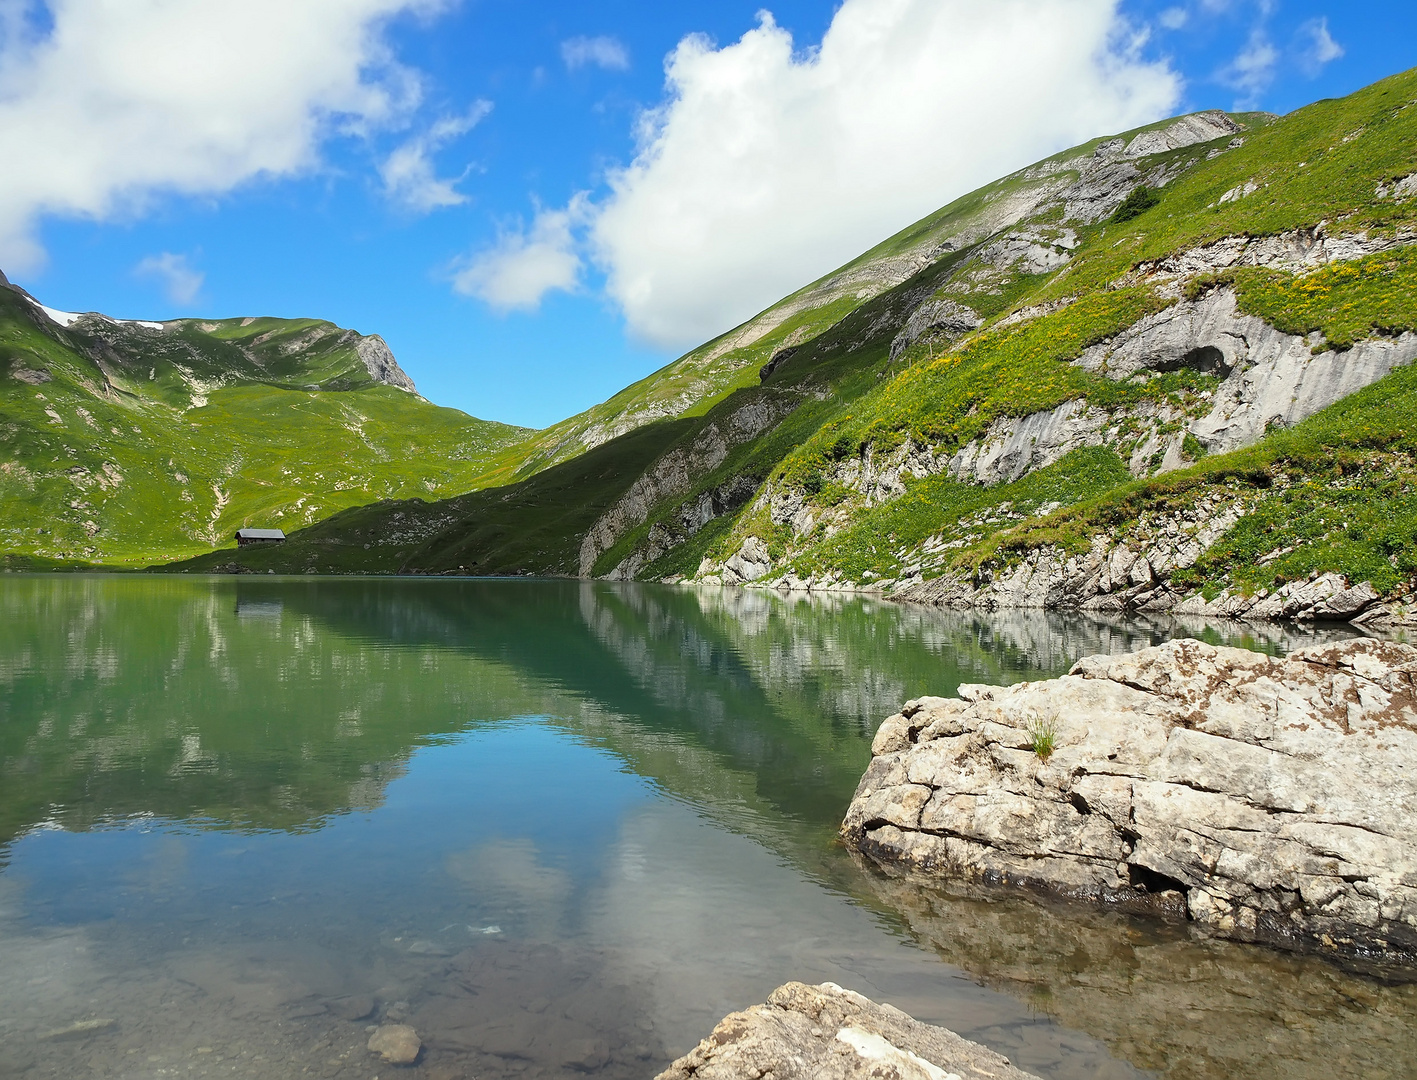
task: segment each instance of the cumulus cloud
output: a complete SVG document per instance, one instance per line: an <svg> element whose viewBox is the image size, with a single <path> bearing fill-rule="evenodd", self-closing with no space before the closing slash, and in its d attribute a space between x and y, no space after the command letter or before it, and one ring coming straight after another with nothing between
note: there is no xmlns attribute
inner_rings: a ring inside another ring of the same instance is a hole
<svg viewBox="0 0 1417 1080"><path fill-rule="evenodd" d="M196 299L204 282L204 274L190 266L186 255L164 252L142 259L133 270L140 277L154 278L161 284L168 299L175 305L182 307L190 306Z"/></svg>
<svg viewBox="0 0 1417 1080"><path fill-rule="evenodd" d="M483 300L498 311L535 310L547 292L554 290L570 291L577 287L583 266L573 229L587 222L591 206L585 194L578 194L565 209L539 209L530 228L504 231L495 245L454 266L452 280L456 292Z"/></svg>
<svg viewBox="0 0 1417 1080"><path fill-rule="evenodd" d="M1327 18L1315 18L1307 21L1299 27L1300 50L1300 60L1302 68L1309 77L1316 77L1327 64L1346 55L1344 48L1333 39L1329 30Z"/></svg>
<svg viewBox="0 0 1417 1080"><path fill-rule="evenodd" d="M1177 30L1183 28L1189 20L1189 15L1185 8L1179 7L1172 7L1164 10L1158 15L1158 22L1164 28L1170 30Z"/></svg>
<svg viewBox="0 0 1417 1080"><path fill-rule="evenodd" d="M440 148L452 140L468 132L492 111L492 102L480 99L463 115L443 118L434 123L427 131L408 140L395 149L378 167L386 196L409 211L421 213L466 202L468 197L457 191L455 186L463 176L449 179L437 176L432 156Z"/></svg>
<svg viewBox="0 0 1417 1080"><path fill-rule="evenodd" d="M561 42L561 55L568 69L575 70L590 65L612 70L627 70L630 66L628 50L617 38L602 35L594 37L579 36Z"/></svg>
<svg viewBox="0 0 1417 1080"><path fill-rule="evenodd" d="M154 193L219 194L255 176L286 176L318 165L320 141L334 131L366 131L406 114L420 97L417 76L394 62L380 35L384 20L402 10L434 11L433 0L244 0L234 3L212 0L49 0L44 12L24 0L0 0L0 138L13 155L23 148L24 166L0 169L0 266L25 268L43 260L34 227L44 214L102 219L138 211Z"/></svg>
<svg viewBox="0 0 1417 1080"><path fill-rule="evenodd" d="M803 52L767 12L740 40L719 48L701 35L684 39L666 61L667 99L642 118L635 160L609 177L610 193L590 227L593 256L606 269L608 294L621 306L635 335L664 347L680 347L714 336L972 188L1068 145L1158 119L1174 109L1181 79L1165 63L1146 63L1136 54L1139 38L1120 15L1115 0L844 0L819 47Z"/></svg>

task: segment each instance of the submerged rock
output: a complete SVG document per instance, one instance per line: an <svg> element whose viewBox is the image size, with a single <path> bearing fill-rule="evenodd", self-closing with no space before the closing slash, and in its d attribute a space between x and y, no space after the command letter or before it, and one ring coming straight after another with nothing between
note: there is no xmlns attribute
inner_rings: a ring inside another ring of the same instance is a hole
<svg viewBox="0 0 1417 1080"><path fill-rule="evenodd" d="M764 1004L727 1015L699 1045L660 1074L655 1080L755 1080L759 1078L829 1080L890 1077L896 1080L1038 1080L1010 1065L1007 1059L944 1028L923 1023L888 1005L882 1005L829 982L814 986L793 982L776 989Z"/></svg>
<svg viewBox="0 0 1417 1080"><path fill-rule="evenodd" d="M915 943L989 988L1022 1001L1061 1026L1099 1039L1116 1056L1156 1080L1330 1080L1336 1077L1392 1076L1393 1062L1417 1061L1417 983L1372 979L1312 956L1250 947L1213 938L1197 941L1190 924L1140 919L1102 907L1084 908L1000 895L999 889L953 882L923 889L909 877L868 872L860 879L878 902L899 914ZM998 1046L1004 1053L1022 1054L1017 1042ZM1041 1072L1046 1058L1038 1056L1034 1068ZM1094 1076L1076 1069L1071 1076Z"/></svg>
<svg viewBox="0 0 1417 1080"><path fill-rule="evenodd" d="M340 1018L352 1022L362 1020L369 1016L374 1010L376 1004L373 998L367 995L352 995L331 1000L327 1004L328 1012Z"/></svg>
<svg viewBox="0 0 1417 1080"><path fill-rule="evenodd" d="M413 1028L404 1024L385 1024L378 1027L370 1037L367 1046L370 1052L380 1055L385 1062L397 1065L409 1065L416 1061L422 1048L421 1040Z"/></svg>
<svg viewBox="0 0 1417 1080"><path fill-rule="evenodd" d="M112 1018L98 1018L78 1021L61 1028L43 1033L38 1037L43 1041L57 1041L83 1038L101 1031L106 1031L116 1025L116 1020Z"/></svg>
<svg viewBox="0 0 1417 1080"><path fill-rule="evenodd" d="M1405 964L1417 963L1417 647L1364 639L1301 650L1284 659L1184 639L1119 657L1084 657L1063 678L1008 687L960 686L958 699L920 698L886 721L875 736L872 759L842 825L846 842L887 869L1036 889L1131 910L1189 918L1221 937Z"/></svg>

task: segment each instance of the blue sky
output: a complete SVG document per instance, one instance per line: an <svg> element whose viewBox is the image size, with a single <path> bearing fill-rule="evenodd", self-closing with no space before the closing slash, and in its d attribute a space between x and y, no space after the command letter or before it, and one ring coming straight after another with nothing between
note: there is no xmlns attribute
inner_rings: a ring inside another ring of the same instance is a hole
<svg viewBox="0 0 1417 1080"><path fill-rule="evenodd" d="M1085 138L1177 112L1219 107L1286 111L1417 65L1417 4L1250 0L883 0L663 3L484 0L247 0L242 4L135 0L116 6L96 0L0 0L0 129L9 158L0 176L0 267L52 307L145 318L263 314L322 317L385 338L427 398L485 417L540 427L589 406L977 184Z"/></svg>

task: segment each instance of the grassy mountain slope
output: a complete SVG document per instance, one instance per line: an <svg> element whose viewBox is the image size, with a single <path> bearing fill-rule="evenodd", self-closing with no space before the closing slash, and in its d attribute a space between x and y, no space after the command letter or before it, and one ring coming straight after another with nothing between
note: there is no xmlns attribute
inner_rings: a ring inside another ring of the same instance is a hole
<svg viewBox="0 0 1417 1080"><path fill-rule="evenodd" d="M389 497L436 496L466 491L528 432L431 405L418 396L381 341L314 320L253 319L157 324L120 323L100 316L48 316L21 290L0 286L0 552L20 565L74 562L132 566L188 556L229 542L236 527L301 528L341 509Z"/></svg>
<svg viewBox="0 0 1417 1080"><path fill-rule="evenodd" d="M1417 429L1410 384L1417 279L1417 74L1408 71L1342 100L1318 102L1283 118L1200 114L1075 148L974 192L598 408L536 436L522 467L556 469L452 503L376 505L327 522L282 549L220 556L254 568L544 572L841 586L881 585L915 596L932 581L978 586L1048 553L1062 559L1131 537L1141 544L1168 512L1233 513L1207 555L1173 569L1176 588L1262 590L1333 569L1399 593L1411 579L1413 457L1402 432ZM1166 346L1178 325L1198 341L1251 337L1234 348ZM1296 386L1266 421L1255 403L1292 375ZM378 536L401 538L377 559Z"/></svg>
<svg viewBox="0 0 1417 1080"><path fill-rule="evenodd" d="M1104 140L1099 138L969 193L895 235L835 271L793 293L736 328L708 342L588 410L545 429L533 437L517 472L521 477L659 418L701 415L736 389L757 385L759 369L781 351L808 342L869 301L904 282L945 253L963 250L1017 224L1078 179L1075 162L1090 155ZM1265 124L1268 114L1232 114L1237 131ZM1127 141L1168 126L1168 120L1124 134ZM1149 168L1165 172L1171 164L1164 154L1147 158Z"/></svg>
<svg viewBox="0 0 1417 1080"><path fill-rule="evenodd" d="M338 573L447 572L486 575L575 575L580 537L690 421L656 421L562 463L547 468L525 480L434 502L417 498L350 508L294 535L284 544L214 551L172 566L174 570L204 572L231 570Z"/></svg>
<svg viewBox="0 0 1417 1080"><path fill-rule="evenodd" d="M1166 478L1148 480L1164 463L1151 460L1139 478L1127 465L1137 434L1122 429L1110 440L1009 485L981 486L939 476L906 476L899 497L878 502L833 482L839 461L915 446L943 457L979 439L997 417L1025 417L1077 400L1119 415L1145 399L1174 406L1177 440L1184 418L1206 408L1220 379L1198 371L1176 371L1119 383L1071 364L1090 345L1108 340L1144 315L1221 287L1235 290L1239 309L1291 334L1310 336L1314 353L1417 330L1417 248L1408 247L1417 226L1417 201L1393 193L1417 168L1417 78L1410 71L1340 101L1319 102L1249 135L1245 143L1180 175L1161 190L1159 204L1128 222L1097 222L1069 264L1013 303L1013 311L1042 311L1036 319L1009 326L998 316L959 342L919 342L902 358L907 368L841 413L783 460L772 478L780 489L796 490L822 511L806 537L764 515L745 521L711 553L723 556L746 534L762 536L803 577L830 575L853 581L913 572L975 571L1004 549L1018 554L1044 544L1063 520L1073 551L1104 527L1114 530L1180 487L1233 482L1241 473L1266 490L1278 475L1328 476L1340 461L1363 459L1400 494L1411 475L1410 451L1398 433L1417 428L1408 368L1295 428ZM1313 228L1396 246L1361 259L1294 270L1245 265L1163 279L1145 272L1166 257L1232 239L1282 236ZM1361 571L1356 549L1288 519L1271 521L1277 548L1295 548L1265 571L1238 571L1250 585L1318 570L1356 573L1397 588L1397 572ZM1410 514L1396 513L1384 542L1391 548L1414 540ZM1114 510L1081 520L1055 507L1091 497ZM1188 581L1229 579L1217 556L1189 575ZM1324 504L1343 500L1331 487L1307 486L1308 496ZM649 572L692 570L682 558L649 567ZM1192 441L1182 456L1201 457L1206 448ZM1349 521L1354 537L1365 535L1364 525ZM1042 507L1042 521L1027 520Z"/></svg>

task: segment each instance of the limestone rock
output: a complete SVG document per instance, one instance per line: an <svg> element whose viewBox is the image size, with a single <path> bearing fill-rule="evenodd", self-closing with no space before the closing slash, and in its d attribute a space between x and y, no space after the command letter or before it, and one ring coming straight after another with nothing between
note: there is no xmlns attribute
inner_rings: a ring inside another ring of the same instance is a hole
<svg viewBox="0 0 1417 1080"><path fill-rule="evenodd" d="M1410 964L1417 956L1417 647L1363 639L1299 650L1285 659L1183 639L1123 656L1087 656L1061 679L1010 687L960 686L958 698L913 700L883 724L842 829L848 843L887 869L1001 885L1022 886L1126 909L1187 917L1221 937ZM1035 751L1043 735L1051 736L1051 754Z"/></svg>
<svg viewBox="0 0 1417 1080"><path fill-rule="evenodd" d="M1214 140L1241 131L1240 126L1221 110L1211 110L1184 116L1163 126L1138 133L1126 146L1125 153L1129 156L1147 156Z"/></svg>
<svg viewBox="0 0 1417 1080"><path fill-rule="evenodd" d="M738 552L728 559L725 568L725 581L734 584L754 581L766 575L771 568L772 560L765 543L757 536L749 536L743 542Z"/></svg>
<svg viewBox="0 0 1417 1080"><path fill-rule="evenodd" d="M380 1055L386 1063L398 1065L410 1065L416 1061L422 1049L422 1042L413 1028L405 1024L383 1024L370 1036L367 1046L370 1052Z"/></svg>
<svg viewBox="0 0 1417 1080"><path fill-rule="evenodd" d="M897 333L891 344L890 357L893 362L913 344L928 332L934 332L950 340L975 329L984 321L974 310L955 300L946 298L927 301L912 311L901 330Z"/></svg>
<svg viewBox="0 0 1417 1080"><path fill-rule="evenodd" d="M417 394L416 387L412 379L403 371L385 341L379 335L359 336L355 346L356 353L364 364L369 376L375 381Z"/></svg>
<svg viewBox="0 0 1417 1080"><path fill-rule="evenodd" d="M793 982L776 989L764 1004L728 1015L696 1048L658 1075L657 1080L753 1080L768 1077L778 1080L840 1080L890 1077L896 1080L1037 1080L1010 1065L1007 1059L944 1028L921 1023L889 1005L882 1005L829 982L814 986Z"/></svg>
<svg viewBox="0 0 1417 1080"><path fill-rule="evenodd" d="M589 577L596 561L625 535L646 521L656 504L688 494L699 479L721 465L733 449L754 439L778 423L802 401L796 392L782 391L753 398L707 425L690 442L672 447L645 472L600 516L581 541L577 573L582 577ZM757 485L746 479L733 479L733 491L721 494L719 512L739 506ZM714 515L703 515L703 506L686 508L681 525L689 535ZM632 577L639 566L654 560L641 556L633 565L620 564L610 576L620 578Z"/></svg>
<svg viewBox="0 0 1417 1080"><path fill-rule="evenodd" d="M1233 289L1218 289L1195 301L1183 301L1147 317L1109 341L1089 348L1075 364L1118 380L1140 374L1188 368L1223 378L1209 413L1189 424L1189 430L1212 452L1228 451L1260 439L1272 425L1291 426L1417 359L1417 334L1370 338L1341 353L1331 349L1315 355L1309 338L1279 331L1258 318L1241 313ZM1252 257L1244 262L1271 265ZM1225 258L1215 265L1230 265Z"/></svg>
<svg viewBox="0 0 1417 1080"><path fill-rule="evenodd" d="M1010 564L988 563L968 577L942 570L949 549L939 548L929 569L942 576L895 585L890 598L958 609L988 610L1025 609L1173 614L1190 617L1255 620L1344 621L1378 632L1417 626L1417 597L1381 597L1369 582L1351 583L1343 574L1329 572L1250 594L1223 591L1212 599L1171 586L1171 574L1190 567L1252 509L1248 498L1208 495L1192 506L1165 512L1144 512L1125 540L1101 532L1093 537L1090 551L1074 554L1052 544L1036 548Z"/></svg>

